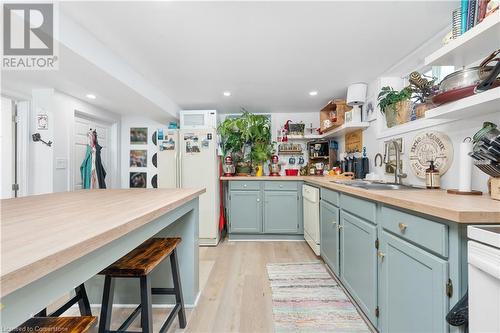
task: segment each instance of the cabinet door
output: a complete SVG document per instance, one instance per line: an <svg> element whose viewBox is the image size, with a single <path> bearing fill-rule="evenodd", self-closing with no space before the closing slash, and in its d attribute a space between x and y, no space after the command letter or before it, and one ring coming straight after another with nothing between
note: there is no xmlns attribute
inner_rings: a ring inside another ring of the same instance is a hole
<svg viewBox="0 0 500 333"><path fill-rule="evenodd" d="M299 232L299 215L301 212L299 209L299 196L297 191L264 191L264 233L274 233L283 234L285 233L294 234Z"/></svg>
<svg viewBox="0 0 500 333"><path fill-rule="evenodd" d="M339 223L339 209L336 207L324 201L321 201L320 206L320 224L321 228L320 233L320 253L325 262L336 275L339 276L339 231L338 227Z"/></svg>
<svg viewBox="0 0 500 333"><path fill-rule="evenodd" d="M257 233L261 232L262 218L262 205L260 197L260 191L233 191L230 192L230 229L231 233Z"/></svg>
<svg viewBox="0 0 500 333"><path fill-rule="evenodd" d="M358 303L371 322L376 326L377 320L375 313L377 305L377 254L375 246L376 236L376 226L344 211L341 211L340 216L340 265L340 276L345 286Z"/></svg>
<svg viewBox="0 0 500 333"><path fill-rule="evenodd" d="M379 258L380 272L379 292L380 296L380 326L381 332L447 332L447 325L445 320L448 298L445 292L448 275L448 266L447 262L383 230L380 245L381 254Z"/></svg>

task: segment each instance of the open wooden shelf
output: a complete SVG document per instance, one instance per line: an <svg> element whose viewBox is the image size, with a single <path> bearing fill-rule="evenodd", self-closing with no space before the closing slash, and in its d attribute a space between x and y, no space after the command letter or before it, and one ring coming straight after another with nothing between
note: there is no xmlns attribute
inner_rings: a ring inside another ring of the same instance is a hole
<svg viewBox="0 0 500 333"><path fill-rule="evenodd" d="M451 119L455 120L480 116L496 112L500 112L500 87L498 87L481 93L474 95L452 102L440 106L426 111L425 116L426 119Z"/></svg>
<svg viewBox="0 0 500 333"><path fill-rule="evenodd" d="M453 40L425 58L425 65L430 66L440 65L460 67L468 65L487 56L498 48L498 44L500 33L500 14L497 12L485 18L481 23L480 23L469 30L457 38Z"/></svg>

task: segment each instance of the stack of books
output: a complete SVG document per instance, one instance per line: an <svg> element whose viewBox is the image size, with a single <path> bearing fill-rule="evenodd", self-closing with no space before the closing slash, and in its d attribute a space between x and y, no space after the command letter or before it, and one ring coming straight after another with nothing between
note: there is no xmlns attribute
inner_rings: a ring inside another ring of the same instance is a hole
<svg viewBox="0 0 500 333"><path fill-rule="evenodd" d="M499 0L461 0L461 7L453 12L452 26L452 30L453 38L456 38L470 29L481 22L485 17L498 10L499 4Z"/></svg>

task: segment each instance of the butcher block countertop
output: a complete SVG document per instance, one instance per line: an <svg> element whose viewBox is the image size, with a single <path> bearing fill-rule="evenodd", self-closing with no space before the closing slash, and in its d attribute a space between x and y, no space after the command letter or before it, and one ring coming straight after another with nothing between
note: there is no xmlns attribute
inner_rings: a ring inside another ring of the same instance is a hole
<svg viewBox="0 0 500 333"><path fill-rule="evenodd" d="M0 280L2 297L66 265L136 229L170 212L204 193L206 189L109 189L107 190L90 190L39 195L13 199L1 200L1 271Z"/></svg>
<svg viewBox="0 0 500 333"><path fill-rule="evenodd" d="M254 180L293 180L297 181L301 180L308 183L322 187L338 191L409 210L460 223L471 224L475 223L488 224L496 224L500 223L500 201L493 200L486 194L481 196L457 195L449 194L444 190L409 189L401 190L368 190L332 182L334 179L328 177L316 176L290 176L271 177L267 176L265 177L222 177L221 180L241 180L245 181Z"/></svg>

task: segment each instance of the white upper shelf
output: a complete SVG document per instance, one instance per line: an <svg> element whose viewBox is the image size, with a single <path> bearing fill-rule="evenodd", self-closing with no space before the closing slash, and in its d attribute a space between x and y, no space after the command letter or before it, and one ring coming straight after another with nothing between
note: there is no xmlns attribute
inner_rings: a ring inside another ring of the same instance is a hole
<svg viewBox="0 0 500 333"><path fill-rule="evenodd" d="M329 131L325 133L320 137L324 138L334 138L339 137L357 130L363 130L369 127L371 123L367 122L349 122L351 123L346 123L341 126Z"/></svg>
<svg viewBox="0 0 500 333"><path fill-rule="evenodd" d="M430 119L451 119L455 120L480 116L496 112L500 113L500 87L498 87L481 93L477 94L452 102L443 105L426 111L425 118Z"/></svg>
<svg viewBox="0 0 500 333"><path fill-rule="evenodd" d="M358 130L364 130L370 126L370 122L350 122L352 123L347 123L335 128L330 130L327 132L320 135L318 134L307 134L303 136L288 136L288 140L312 140L332 138L336 138L352 132Z"/></svg>
<svg viewBox="0 0 500 333"><path fill-rule="evenodd" d="M497 12L487 17L479 24L469 30L459 37L453 40L430 55L425 58L425 65L430 66L440 65L449 66L462 67L473 63L484 58L500 47L500 12Z"/></svg>

